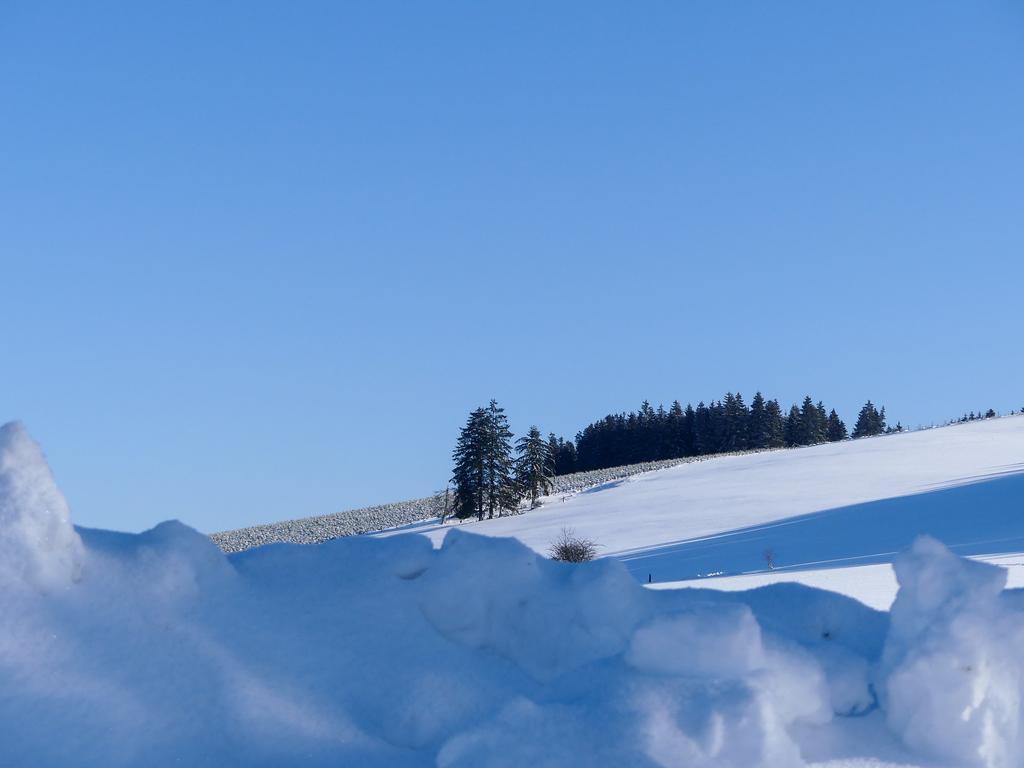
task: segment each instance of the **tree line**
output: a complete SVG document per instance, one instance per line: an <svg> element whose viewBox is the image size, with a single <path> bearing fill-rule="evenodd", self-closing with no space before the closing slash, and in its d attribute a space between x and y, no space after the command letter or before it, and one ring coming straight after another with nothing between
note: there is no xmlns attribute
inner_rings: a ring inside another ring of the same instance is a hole
<svg viewBox="0 0 1024 768"><path fill-rule="evenodd" d="M843 440L850 436L845 424L834 409L827 410L822 401L806 396L800 406L793 404L787 413L783 411L777 399L767 399L758 391L748 407L741 394L727 393L722 400L684 407L676 400L667 410L660 405L655 409L645 400L637 412L608 415L584 428L575 438L573 471L587 471L634 463L747 450L803 446ZM886 423L884 406L880 410L869 400L860 411L852 436L856 438L875 435L890 431Z"/></svg>
<svg viewBox="0 0 1024 768"><path fill-rule="evenodd" d="M550 489L553 476L643 462L745 450L802 446L848 439L847 428L834 409L827 411L823 403L808 396L784 414L777 399L768 400L758 391L748 407L741 394L727 393L722 400L683 407L677 400L667 410L644 401L637 412L610 414L584 428L572 441L550 434L545 440L536 425L514 443L505 412L494 400L470 413L453 450L453 513L458 517L492 518L517 509L524 497L534 506ZM886 425L885 410L868 401L861 410L851 437L856 438L903 430L900 424L894 429Z"/></svg>

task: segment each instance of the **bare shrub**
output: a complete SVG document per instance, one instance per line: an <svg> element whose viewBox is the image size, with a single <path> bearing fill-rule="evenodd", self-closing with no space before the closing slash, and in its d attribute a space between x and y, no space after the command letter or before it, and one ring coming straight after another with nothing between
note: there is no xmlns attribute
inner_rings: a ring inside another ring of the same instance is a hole
<svg viewBox="0 0 1024 768"><path fill-rule="evenodd" d="M552 560L574 563L579 563L591 561L596 557L598 546L594 541L577 536L574 530L570 528L563 528L558 537L551 545L549 549L549 555Z"/></svg>

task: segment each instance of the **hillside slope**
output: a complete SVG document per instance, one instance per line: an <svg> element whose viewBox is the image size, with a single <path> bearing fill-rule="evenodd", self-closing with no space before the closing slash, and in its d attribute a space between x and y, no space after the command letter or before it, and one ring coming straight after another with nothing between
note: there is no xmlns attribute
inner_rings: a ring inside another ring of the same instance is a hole
<svg viewBox="0 0 1024 768"><path fill-rule="evenodd" d="M513 536L542 553L565 527L601 544L601 556L622 560L638 579L657 583L676 582L705 577L770 572L772 581L793 573L888 562L920 533L933 535L961 555L996 556L1024 551L1024 417L1014 416L935 429L782 451L728 457L651 472L575 494L544 499L544 507L523 515L479 522L453 523L471 532L493 536ZM828 585L872 602L890 603L896 584L886 573L873 575L891 588L887 598L866 593L839 580ZM410 526L399 530L421 532L439 542L448 528L435 523ZM719 579L715 587L729 587Z"/></svg>

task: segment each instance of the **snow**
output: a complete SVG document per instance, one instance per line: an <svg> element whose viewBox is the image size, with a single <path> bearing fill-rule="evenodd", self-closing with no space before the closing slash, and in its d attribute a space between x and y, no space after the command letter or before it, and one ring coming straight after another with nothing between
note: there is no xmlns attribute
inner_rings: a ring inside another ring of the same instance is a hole
<svg viewBox="0 0 1024 768"><path fill-rule="evenodd" d="M995 423L841 446L722 460L737 471L713 468L714 461L655 473L512 519L428 531L430 535L359 536L315 545L275 544L226 557L208 538L173 520L139 535L74 528L40 451L19 426L0 429L0 549L6 563L0 588L0 766L375 766L465 768L516 766L892 767L1024 766L1021 719L1024 592L1005 589L1007 569L957 556L933 538L914 536L893 555L885 554L935 506L935 522L962 551L991 538L1016 540L1015 518L1022 498L1012 475L999 475L1019 452L1024 421L1008 418ZM738 579L891 569L897 593L891 611L877 610L850 596L791 582L733 591L704 588L728 578L697 580L698 588L646 588L636 566L637 548L654 547L658 528L673 544L658 570L736 572L761 558L765 540L778 548L779 569ZM828 540L817 555L801 522L771 526L762 539L722 536L724 526L769 525L796 496L771 481L754 504L767 459L790 478L804 474L809 506L874 504L889 492L887 530L863 529L850 514L836 514L855 568L798 568L832 558ZM540 557L547 528L568 523L605 544L608 557L579 566ZM872 478L861 494L829 456L841 449L888 478ZM929 442L940 432L957 460L938 481L929 465L943 451ZM799 465L806 456L831 476L819 481ZM967 464L989 480L963 484ZM696 503L702 499L724 515L719 523ZM525 541L495 535L515 525ZM982 555L1022 560L1009 550ZM717 550L703 548L708 536L720 538ZM686 516L667 512L682 499ZM702 549L679 546L703 536Z"/></svg>
<svg viewBox="0 0 1024 768"><path fill-rule="evenodd" d="M40 589L53 589L66 586L77 578L80 566L81 543L73 528L67 503L57 488L41 450L19 423L8 423L0 428L0 531L0 585L24 581Z"/></svg>
<svg viewBox="0 0 1024 768"><path fill-rule="evenodd" d="M481 535L514 536L541 554L566 526L601 545L601 556L622 560L639 581L674 586L704 583L726 590L735 586L720 576L743 576L734 582L738 589L792 579L842 591L883 609L895 598L896 584L888 564L920 534L931 534L961 555L1019 563L1013 554L1024 552L1024 416L1014 416L907 433L804 448L728 457L648 473L572 495L545 498L543 508L523 515L460 525ZM402 532L420 532L439 542L449 527L434 523L404 527ZM1010 584L1024 586L1024 569L1014 564Z"/></svg>

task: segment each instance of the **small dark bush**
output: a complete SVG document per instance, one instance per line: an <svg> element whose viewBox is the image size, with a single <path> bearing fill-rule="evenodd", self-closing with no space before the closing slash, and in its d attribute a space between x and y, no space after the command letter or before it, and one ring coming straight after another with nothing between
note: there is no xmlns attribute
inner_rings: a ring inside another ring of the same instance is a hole
<svg viewBox="0 0 1024 768"><path fill-rule="evenodd" d="M549 555L552 560L575 563L579 563L591 561L596 557L598 545L591 540L578 537L573 529L563 528L558 538L552 544L549 549Z"/></svg>

